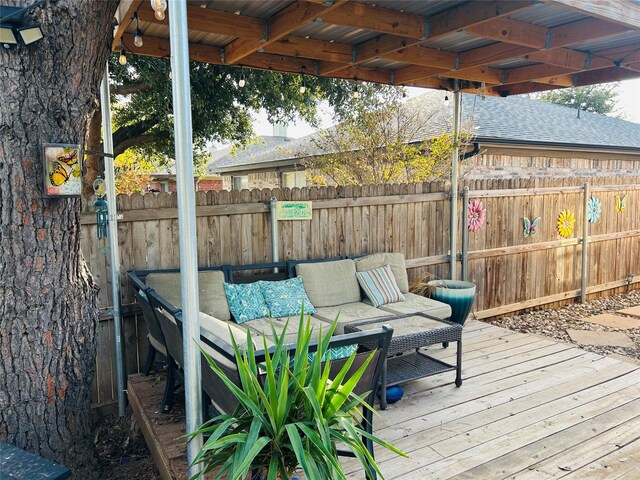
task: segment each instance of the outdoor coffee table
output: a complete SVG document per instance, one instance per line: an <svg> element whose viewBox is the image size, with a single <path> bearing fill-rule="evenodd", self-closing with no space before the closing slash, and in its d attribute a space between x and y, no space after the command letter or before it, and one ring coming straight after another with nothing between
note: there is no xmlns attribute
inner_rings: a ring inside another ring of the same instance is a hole
<svg viewBox="0 0 640 480"><path fill-rule="evenodd" d="M384 362L380 383L381 391L380 405L383 410L387 407L386 391L388 387L425 377L450 371L456 370L455 386L459 387L462 383L461 371L462 341L462 325L445 320L439 320L422 313L417 313L385 318L362 321L345 325L345 333L352 333L389 325L394 329L387 356ZM457 342L457 353L455 366L431 357L425 353L420 351L422 347L449 342Z"/></svg>

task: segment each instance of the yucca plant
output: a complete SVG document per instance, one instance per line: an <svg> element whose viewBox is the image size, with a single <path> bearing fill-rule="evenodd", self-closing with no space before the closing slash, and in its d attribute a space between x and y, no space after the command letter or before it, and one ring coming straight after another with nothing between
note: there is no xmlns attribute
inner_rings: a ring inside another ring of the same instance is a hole
<svg viewBox="0 0 640 480"><path fill-rule="evenodd" d="M347 376L357 353L351 355L337 374L330 378L330 360L324 361L332 335L338 323L333 323L325 334L320 332L316 354L309 356L312 337L310 322L301 315L295 351L287 350L284 341L288 323L279 335L272 329L275 346L270 354L264 338L265 361L257 362L251 335L247 329L247 345L240 350L232 335L241 387L235 385L205 352L209 366L224 382L240 404L233 413L220 414L190 435L203 434L206 441L193 462L203 464L203 471L192 478L201 478L208 473L215 472L214 479L225 478L236 480L249 478L288 479L296 469L301 469L308 480L337 480L346 478L338 458L337 445L350 449L365 468L368 477L373 478L375 472L383 478L382 474L362 440L362 435L400 455L406 456L402 451L361 429L362 416L360 408L370 408L364 399L353 391L373 357L371 354L353 374Z"/></svg>

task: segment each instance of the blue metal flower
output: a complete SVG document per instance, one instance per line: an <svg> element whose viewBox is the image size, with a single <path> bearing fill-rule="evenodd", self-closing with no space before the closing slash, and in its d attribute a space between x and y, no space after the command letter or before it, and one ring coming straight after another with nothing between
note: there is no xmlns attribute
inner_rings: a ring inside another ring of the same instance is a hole
<svg viewBox="0 0 640 480"><path fill-rule="evenodd" d="M588 212L587 217L589 222L594 223L598 221L601 215L602 210L601 203L600 199L596 197L591 197L588 201Z"/></svg>

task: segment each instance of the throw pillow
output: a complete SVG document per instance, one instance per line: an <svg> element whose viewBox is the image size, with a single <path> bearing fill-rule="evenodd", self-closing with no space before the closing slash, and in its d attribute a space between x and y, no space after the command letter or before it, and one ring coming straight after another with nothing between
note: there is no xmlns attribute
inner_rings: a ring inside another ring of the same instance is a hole
<svg viewBox="0 0 640 480"><path fill-rule="evenodd" d="M271 316L275 318L282 317L299 316L303 307L305 314L311 314L316 313L316 309L309 300L304 288L301 276L281 281L261 281L257 282L261 288L262 294L269 309Z"/></svg>
<svg viewBox="0 0 640 480"><path fill-rule="evenodd" d="M269 310L266 304L260 288L257 283L241 284L232 284L224 282L224 288L231 313L238 324L255 319L269 316Z"/></svg>
<svg viewBox="0 0 640 480"><path fill-rule="evenodd" d="M356 276L360 285L367 296L371 301L374 307L390 303L393 303L406 300L404 296L399 289L394 276L389 265L387 264L381 267L361 272L356 272Z"/></svg>
<svg viewBox="0 0 640 480"><path fill-rule="evenodd" d="M323 358L323 361L332 360L336 360L349 357L355 352L359 349L357 344L353 344L340 347L333 347L327 350ZM315 359L316 352L310 352L308 355L308 362L311 363Z"/></svg>

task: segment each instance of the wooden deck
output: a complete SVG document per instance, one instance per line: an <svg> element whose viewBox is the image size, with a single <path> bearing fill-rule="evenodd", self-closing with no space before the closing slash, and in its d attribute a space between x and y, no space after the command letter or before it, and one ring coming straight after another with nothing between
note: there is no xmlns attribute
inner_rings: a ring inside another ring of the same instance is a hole
<svg viewBox="0 0 640 480"><path fill-rule="evenodd" d="M397 457L380 448L376 449L376 457L386 479L557 479L636 479L640 470L640 366L636 363L586 352L574 346L533 335L521 334L471 320L465 327L463 337L463 385L458 390L453 384L454 372L416 381L406 385L404 398L381 413L373 420L376 434L408 453L410 458ZM129 378L129 393L132 406L164 478L186 478L185 443L178 438L184 432L182 411L166 417L159 413L162 384L152 377L147 378L135 375ZM363 471L349 458L343 462L351 478L364 479ZM438 358L452 360L456 348L443 349L430 347L429 353Z"/></svg>

